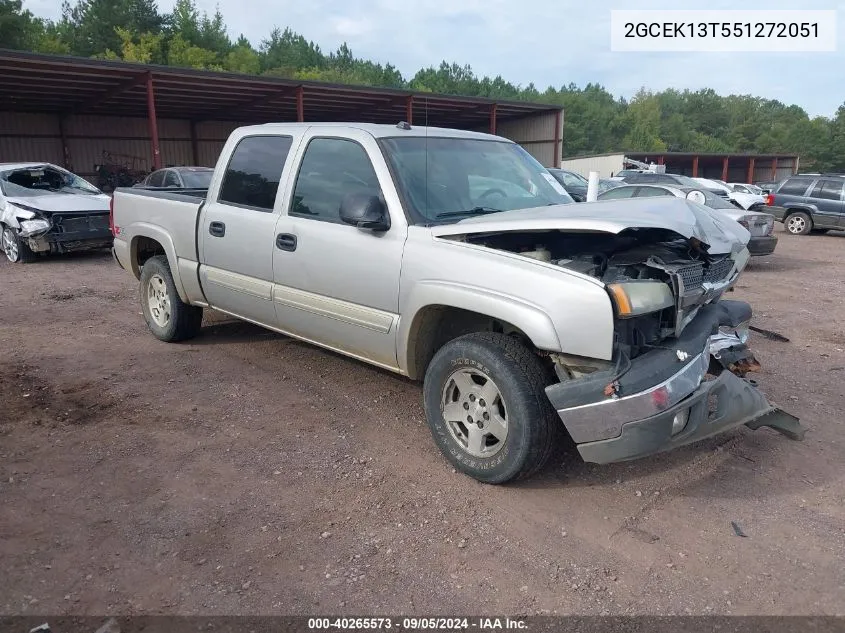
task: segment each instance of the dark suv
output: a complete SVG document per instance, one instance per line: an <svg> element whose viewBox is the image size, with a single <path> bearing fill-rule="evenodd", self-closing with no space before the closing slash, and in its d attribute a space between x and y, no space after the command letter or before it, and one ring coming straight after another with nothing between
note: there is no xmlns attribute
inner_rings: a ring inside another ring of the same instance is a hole
<svg viewBox="0 0 845 633"><path fill-rule="evenodd" d="M784 180L771 192L767 204L772 207L770 211L778 221L783 222L788 233L796 235L803 235L813 232L825 232L829 230L845 230L845 201L842 196L845 185L845 175L835 174L823 174L821 175L797 175Z"/></svg>

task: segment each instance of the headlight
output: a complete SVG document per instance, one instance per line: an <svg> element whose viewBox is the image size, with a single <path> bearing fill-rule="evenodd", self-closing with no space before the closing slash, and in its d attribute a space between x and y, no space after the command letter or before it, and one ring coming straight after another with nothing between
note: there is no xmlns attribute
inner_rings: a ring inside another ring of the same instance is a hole
<svg viewBox="0 0 845 633"><path fill-rule="evenodd" d="M30 220L25 220L20 222L20 233L21 237L27 237L37 233L45 231L50 228L50 222L44 219L32 219Z"/></svg>
<svg viewBox="0 0 845 633"><path fill-rule="evenodd" d="M632 281L627 282L608 284L608 290L615 303L617 315L621 318L627 318L661 310L673 306L675 302L671 288L665 283L657 281Z"/></svg>

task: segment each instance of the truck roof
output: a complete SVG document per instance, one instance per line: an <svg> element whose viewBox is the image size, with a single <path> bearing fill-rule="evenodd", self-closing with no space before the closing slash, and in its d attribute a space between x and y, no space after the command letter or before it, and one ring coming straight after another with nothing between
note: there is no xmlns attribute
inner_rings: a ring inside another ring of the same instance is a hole
<svg viewBox="0 0 845 633"><path fill-rule="evenodd" d="M362 130L377 138L404 136L425 137L423 136L494 140L513 142L508 139L490 134L450 128L430 127L411 125L407 130L397 124L381 124L342 122L307 122L305 123L270 123L241 127L240 130L260 132L265 132L269 129L281 133L297 130L301 131L313 127L333 127Z"/></svg>

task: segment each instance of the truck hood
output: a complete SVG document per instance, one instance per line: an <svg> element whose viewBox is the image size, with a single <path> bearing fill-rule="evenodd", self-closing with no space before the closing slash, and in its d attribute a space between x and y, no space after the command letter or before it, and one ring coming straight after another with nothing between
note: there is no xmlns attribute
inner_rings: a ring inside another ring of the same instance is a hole
<svg viewBox="0 0 845 633"><path fill-rule="evenodd" d="M667 229L687 239L694 238L705 244L711 254L731 253L740 245L746 245L751 237L748 231L734 221L705 206L680 198L656 198L652 197L550 206L521 210L507 211L468 218L453 224L432 226L432 235L437 237L517 231L557 230L571 232L597 232L618 234L628 230L643 229Z"/></svg>
<svg viewBox="0 0 845 633"><path fill-rule="evenodd" d="M25 209L49 213L67 213L87 211L96 211L109 212L109 195L51 193L37 196L30 196L10 197L6 198L7 202Z"/></svg>

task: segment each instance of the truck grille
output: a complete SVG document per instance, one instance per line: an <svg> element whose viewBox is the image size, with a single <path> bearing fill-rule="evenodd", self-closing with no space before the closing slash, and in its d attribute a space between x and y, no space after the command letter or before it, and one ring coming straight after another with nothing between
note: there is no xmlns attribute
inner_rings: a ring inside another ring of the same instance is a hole
<svg viewBox="0 0 845 633"><path fill-rule="evenodd" d="M683 267L677 271L683 282L686 291L700 289L704 282L711 283L717 283L727 278L733 267L733 260L727 257L711 263L707 269L704 268L703 264L699 263Z"/></svg>

